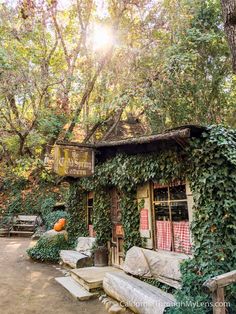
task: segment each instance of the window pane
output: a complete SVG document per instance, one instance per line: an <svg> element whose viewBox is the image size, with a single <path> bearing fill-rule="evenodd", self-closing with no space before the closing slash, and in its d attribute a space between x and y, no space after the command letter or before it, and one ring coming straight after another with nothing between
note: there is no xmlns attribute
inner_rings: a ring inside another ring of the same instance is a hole
<svg viewBox="0 0 236 314"><path fill-rule="evenodd" d="M163 203L159 205L155 205L155 216L156 220L169 221L170 219L169 212L169 208L167 204L165 203Z"/></svg>
<svg viewBox="0 0 236 314"><path fill-rule="evenodd" d="M88 199L88 206L93 206L93 199Z"/></svg>
<svg viewBox="0 0 236 314"><path fill-rule="evenodd" d="M154 190L154 201L168 201L168 188L166 187L164 188L159 188Z"/></svg>
<svg viewBox="0 0 236 314"><path fill-rule="evenodd" d="M93 199L88 199L87 205L88 213L88 224L91 225L92 225L93 221Z"/></svg>
<svg viewBox="0 0 236 314"><path fill-rule="evenodd" d="M170 189L170 199L173 200L179 200L188 198L186 196L186 189L185 185L179 185L177 186L171 186Z"/></svg>
<svg viewBox="0 0 236 314"><path fill-rule="evenodd" d="M188 211L187 202L185 201L182 202L171 202L172 222L173 221L188 221Z"/></svg>

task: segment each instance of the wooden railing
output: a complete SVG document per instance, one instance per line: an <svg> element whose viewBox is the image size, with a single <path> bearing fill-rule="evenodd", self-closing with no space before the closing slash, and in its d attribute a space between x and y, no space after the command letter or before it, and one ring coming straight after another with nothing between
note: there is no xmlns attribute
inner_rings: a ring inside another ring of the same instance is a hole
<svg viewBox="0 0 236 314"><path fill-rule="evenodd" d="M231 284L236 283L236 270L229 272L212 278L208 280L203 284L204 290L209 292L212 293L213 307L213 314L226 314L225 300L224 295L224 287L225 287Z"/></svg>

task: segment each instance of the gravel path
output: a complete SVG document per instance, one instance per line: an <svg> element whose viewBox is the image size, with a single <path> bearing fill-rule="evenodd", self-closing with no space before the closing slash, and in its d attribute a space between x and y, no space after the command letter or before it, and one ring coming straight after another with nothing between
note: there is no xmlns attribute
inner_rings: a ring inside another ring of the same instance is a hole
<svg viewBox="0 0 236 314"><path fill-rule="evenodd" d="M98 300L94 300L85 302L80 302L76 300L54 280L55 277L62 276L61 270L56 269L58 266L32 262L27 256L25 252L30 244L30 240L23 238L0 238L0 313L9 314L75 314L106 314L105 308Z"/></svg>

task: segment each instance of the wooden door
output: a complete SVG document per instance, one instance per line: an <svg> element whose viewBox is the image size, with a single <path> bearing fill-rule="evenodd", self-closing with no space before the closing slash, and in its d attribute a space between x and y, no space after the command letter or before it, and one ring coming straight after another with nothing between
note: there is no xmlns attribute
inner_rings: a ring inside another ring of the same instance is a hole
<svg viewBox="0 0 236 314"><path fill-rule="evenodd" d="M112 241L111 245L112 257L112 265L120 267L122 265L124 256L123 244L124 240L124 234L121 219L120 197L120 196L116 189L112 189L111 194L111 209L112 231Z"/></svg>

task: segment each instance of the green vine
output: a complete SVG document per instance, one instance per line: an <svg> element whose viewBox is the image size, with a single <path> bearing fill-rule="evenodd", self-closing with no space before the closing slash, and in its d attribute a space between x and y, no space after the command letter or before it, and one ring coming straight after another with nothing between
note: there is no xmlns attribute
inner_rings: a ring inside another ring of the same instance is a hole
<svg viewBox="0 0 236 314"><path fill-rule="evenodd" d="M217 126L218 127L210 127L201 139L195 140L190 148L191 167L189 172L191 185L194 197L195 208L192 226L192 232L194 240L194 255L192 260L187 260L181 267L183 289L177 293L177 301L187 302L192 302L198 306L193 313L212 313L212 307L207 306L211 301L211 297L202 291L202 285L204 281L214 276L236 269L236 196L236 131ZM226 301L232 305L228 309L228 313L236 313L236 285L231 285L226 290ZM187 306L182 306L170 311L172 313L188 313L192 310Z"/></svg>
<svg viewBox="0 0 236 314"><path fill-rule="evenodd" d="M140 235L140 207L136 199L136 192L135 190L127 192L124 192L121 200L122 218L122 224L124 231L124 252L126 253L131 247L136 246L142 247L142 239Z"/></svg>
<svg viewBox="0 0 236 314"><path fill-rule="evenodd" d="M113 186L120 190L131 191L139 184L141 184L153 179L163 183L170 182L174 179L184 179L186 171L186 154L179 151L170 150L156 154L130 155L120 154L107 160L107 161L96 166L96 171L93 177L84 179L81 182L84 187L88 186L92 189Z"/></svg>
<svg viewBox="0 0 236 314"><path fill-rule="evenodd" d="M107 245L107 242L110 241L111 237L112 227L110 213L111 204L108 190L96 190L95 193L94 206L93 225L94 229L96 232L96 241L97 245L102 246Z"/></svg>
<svg viewBox="0 0 236 314"><path fill-rule="evenodd" d="M68 234L69 238L69 242L75 244L78 237L81 236L88 236L87 221L86 200L86 196L85 192L81 186L78 182L74 182L72 183L71 183L70 187L66 204L67 210L69 214L69 220L67 226Z"/></svg>
<svg viewBox="0 0 236 314"><path fill-rule="evenodd" d="M177 300L181 302L181 306L168 310L172 313L212 313L212 307L206 305L211 303L211 296L202 291L202 285L204 281L216 275L236 269L236 179L236 131L219 126L211 126L204 132L201 138L192 140L190 147L184 151L162 151L157 154L130 155L120 154L97 166L95 175L91 178L82 181L85 186L98 190L113 186L119 190L124 191L121 203L122 211L122 222L125 233L125 250L134 245L141 245L140 236L138 231L139 213L135 199L134 191L137 185L153 180L162 183L168 183L174 180L189 180L194 197L195 209L194 219L191 228L194 241L194 247L193 258L183 263L181 267L183 288L176 294ZM232 285L226 289L226 300L231 303L228 313L236 313L236 285ZM96 208L98 212L100 204Z"/></svg>

